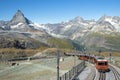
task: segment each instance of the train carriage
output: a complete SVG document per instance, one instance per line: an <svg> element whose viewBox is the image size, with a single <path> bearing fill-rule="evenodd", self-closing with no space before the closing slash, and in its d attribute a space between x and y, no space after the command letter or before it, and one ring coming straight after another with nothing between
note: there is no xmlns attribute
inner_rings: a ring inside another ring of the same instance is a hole
<svg viewBox="0 0 120 80"><path fill-rule="evenodd" d="M108 60L104 59L103 57L91 55L89 54L90 55L86 54L78 54L80 55L75 55L73 56L78 56L78 59L86 61L90 61L90 62L95 64L96 68L99 72L106 72L111 71L109 69ZM74 55L69 55L72 56Z"/></svg>
<svg viewBox="0 0 120 80"><path fill-rule="evenodd" d="M93 63L95 63L95 60L94 56L90 56L90 61Z"/></svg>
<svg viewBox="0 0 120 80"><path fill-rule="evenodd" d="M88 61L89 58L88 55L84 54L81 54L79 57L80 60L83 60Z"/></svg>
<svg viewBox="0 0 120 80"><path fill-rule="evenodd" d="M96 62L96 69L100 72L104 72L109 71L108 65L108 61L104 59L98 59Z"/></svg>

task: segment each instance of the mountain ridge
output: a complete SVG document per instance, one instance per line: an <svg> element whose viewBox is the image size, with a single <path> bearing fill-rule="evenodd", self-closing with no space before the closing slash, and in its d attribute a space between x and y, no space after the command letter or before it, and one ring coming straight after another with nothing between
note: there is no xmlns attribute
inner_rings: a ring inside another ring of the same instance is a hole
<svg viewBox="0 0 120 80"><path fill-rule="evenodd" d="M21 12L23 11L18 10L10 21L0 21L0 44L1 42L0 48L8 48L12 47L19 48L32 48L34 49L42 47L52 47L50 46L54 47L57 46L61 48L71 48L75 45L72 44L75 42L69 41L71 40L57 38L52 36L47 32L43 26L36 23L34 23L25 17L23 13ZM16 42L17 40L17 46L14 46L14 45ZM57 43L53 43L53 41L55 42ZM51 45L55 44L54 45L54 46ZM62 46L63 45L65 46Z"/></svg>
<svg viewBox="0 0 120 80"><path fill-rule="evenodd" d="M85 20L81 17L78 16L73 19L66 22L64 22L53 24L41 24L35 23L26 18L23 13L22 13L19 9L10 21L0 21L0 31L3 32L7 31L8 32L18 32L20 34L26 33L27 37L32 38L36 40L41 40L46 43L46 40L44 40L48 37L46 36L59 38L66 39L70 39L74 41L78 41L80 44L88 46L89 47L94 46L100 47L104 47L108 49L108 45L116 46L113 43L106 38L105 39L104 35L109 35L120 34L120 17L116 16L111 16L103 15L100 19L96 21L92 19L93 20ZM90 35L94 33L94 34L99 33L99 35L98 36ZM94 43L94 40L96 43L97 41L96 46ZM101 37L101 33L103 35L103 37ZM91 44L89 44L89 42L93 43ZM101 43L99 44L97 44L97 43ZM90 45L85 45L87 44L88 44ZM42 38L43 36L43 40ZM99 36L100 38L98 38ZM107 45L106 43L107 41ZM90 38L92 39L89 39ZM109 42L111 43L108 43ZM103 46L100 46L101 45Z"/></svg>
<svg viewBox="0 0 120 80"><path fill-rule="evenodd" d="M108 40L112 38L115 38L111 35L116 35L116 33L118 37L115 37L116 38L118 38L118 40L113 40L119 43L120 42L119 38L120 32L120 17L114 16L107 16L105 15L103 16L98 20L97 21L93 20L84 20L83 18L79 17L77 17L73 19L63 23L62 21L62 23L52 24L45 24L44 26L48 28L49 31L50 29L50 32L55 34L58 35L65 36L70 39L79 41L79 43L84 45L89 48L91 47L100 49L102 48L104 50L110 50L110 49L115 50L117 50L115 49L120 50L120 48L115 44L111 41ZM93 34L98 34L97 36L91 35ZM109 36L111 37L104 37L106 36L110 35Z"/></svg>

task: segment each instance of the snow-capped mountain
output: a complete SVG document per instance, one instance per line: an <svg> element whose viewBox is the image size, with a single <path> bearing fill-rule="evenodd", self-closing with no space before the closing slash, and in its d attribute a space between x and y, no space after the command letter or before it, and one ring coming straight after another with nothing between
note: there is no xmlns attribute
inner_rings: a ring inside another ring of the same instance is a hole
<svg viewBox="0 0 120 80"><path fill-rule="evenodd" d="M116 32L120 32L120 18L115 16L112 16L114 17L103 15L105 16L103 16L98 20L94 26L93 25L92 31L97 32L107 33Z"/></svg>
<svg viewBox="0 0 120 80"><path fill-rule="evenodd" d="M96 20L85 20L81 17L76 17L73 19L66 22L64 22L53 24L44 24L34 23L26 18L23 13L22 13L19 9L10 21L0 21L0 32L10 32L19 32L23 37L23 33L30 33L29 34L29 35L27 34L27 38L28 36L31 38L36 39L42 41L46 41L46 38L52 36L62 38L68 38L70 39L79 41L82 44L86 44L92 46L104 47L109 48L109 46L107 45L116 46L116 44L115 45L109 40L106 39L116 39L112 41L118 42L117 43L118 45L119 43L119 41L115 41L119 39L120 31L120 17L116 16L105 16L107 15L102 16L99 20L95 21ZM106 35L104 37L100 37L104 35L102 34ZM15 37L19 37L17 36L15 35ZM106 36L110 35L109 36L109 37ZM118 36L115 36L116 34ZM113 34L114 36L112 36ZM108 40L108 44L107 42ZM40 35L41 34L43 35ZM113 38L114 37L116 38ZM118 46L117 47L118 49Z"/></svg>
<svg viewBox="0 0 120 80"><path fill-rule="evenodd" d="M46 27L46 30L50 32L50 34L54 34L54 36L59 35L59 36L63 36L70 39L78 41L79 43L85 45L90 48L97 48L95 47L102 49L100 48L104 49L104 48L108 50L110 50L112 48L114 50L118 50L120 49L118 44L120 43L119 38L120 40L120 17L114 16L107 16L105 15L103 16L98 20L97 21L93 20L84 20L83 18L79 17L77 17L73 19L66 22L63 22L55 24L43 24L42 26Z"/></svg>
<svg viewBox="0 0 120 80"><path fill-rule="evenodd" d="M10 21L0 21L0 30L2 30L7 31L5 30L10 31L24 32L37 31L35 30L39 31L43 31L43 32L45 31L41 28L38 29L37 26L39 25L35 25L32 21L28 20L20 10L19 9Z"/></svg>
<svg viewBox="0 0 120 80"><path fill-rule="evenodd" d="M4 30L19 31L25 32L28 31L39 30L49 32L47 33L56 35L65 36L72 39L77 39L75 38L81 37L91 32L105 33L108 34L114 32L120 32L120 17L115 16L111 17L113 16L107 16L105 15L101 17L98 21L92 20L85 20L82 18L78 16L73 19L66 22L64 22L53 24L42 24L34 23L26 18L23 13L22 13L19 9L10 21L0 21L0 30Z"/></svg>
<svg viewBox="0 0 120 80"><path fill-rule="evenodd" d="M28 24L33 23L31 21L26 18L25 17L23 13L22 13L19 9L13 17L12 20L10 20L9 24L13 25L17 25L19 23Z"/></svg>
<svg viewBox="0 0 120 80"><path fill-rule="evenodd" d="M43 47L60 46L60 48L73 48L71 47L76 46L74 42L68 39L64 39L60 38L61 39L51 36L52 35L59 37L61 36L57 35L54 35L54 33L51 33L49 28L46 27L42 24L34 23L25 17L23 13L22 13L19 9L10 21L0 21L0 48L12 48L12 47L21 49L30 48L34 49ZM55 43L53 42L54 40L55 42ZM17 46L15 45L16 43L17 45ZM64 46L61 46L62 45Z"/></svg>
<svg viewBox="0 0 120 80"><path fill-rule="evenodd" d="M46 32L45 29L41 28L43 27L38 24L34 23L25 17L23 13L19 10L18 10L10 21L0 21L0 41L1 45L0 48L7 47L14 47L13 41L14 42L16 41L21 42L20 46L23 42L24 43L26 44L26 48L38 48L42 46L42 47L46 46L48 47L50 43L49 43L46 41L50 38L54 38Z"/></svg>
<svg viewBox="0 0 120 80"><path fill-rule="evenodd" d="M77 17L73 19L68 21L69 22L65 22L54 24L46 24L43 26L47 28L47 32L48 30L52 33L57 34L69 37L69 38L74 39L79 38L83 36L92 32L96 32L105 34L109 34L115 32L120 32L120 17L115 16L111 17L113 16L107 16L105 15L101 17L98 21L92 20L84 20L83 18L79 17Z"/></svg>
<svg viewBox="0 0 120 80"><path fill-rule="evenodd" d="M43 26L47 27L48 30L46 31L50 30L48 31L52 33L59 35L57 34L71 38L73 36L75 36L73 35L79 33L83 32L83 33L87 31L85 30L88 30L91 26L89 25L95 24L95 21L93 20L84 20L84 19L80 17L78 17L74 18L74 19L67 22L65 22L54 24L46 24Z"/></svg>
<svg viewBox="0 0 120 80"><path fill-rule="evenodd" d="M64 22L53 24L42 24L34 23L26 18L23 13L22 13L19 9L10 21L0 21L0 30L6 30L17 31L24 32L28 31L39 30L47 32L52 35L55 36L61 37L62 36L72 39L80 38L81 37L92 32L97 32L102 33L109 34L113 32L120 32L120 17L115 16L111 17L113 16L107 16L105 15L101 17L98 21L92 20L85 20L81 17L76 17L73 19L66 22Z"/></svg>

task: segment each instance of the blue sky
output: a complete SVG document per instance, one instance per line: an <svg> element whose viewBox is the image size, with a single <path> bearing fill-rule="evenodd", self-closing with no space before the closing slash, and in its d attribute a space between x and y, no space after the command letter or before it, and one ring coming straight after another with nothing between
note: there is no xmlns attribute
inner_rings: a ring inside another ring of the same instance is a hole
<svg viewBox="0 0 120 80"><path fill-rule="evenodd" d="M19 8L22 11L27 18L34 22L41 23L57 23L63 21L69 20L75 18L73 17L79 16L83 17L85 19L96 19L96 20L100 18L101 16L105 14L111 16L120 16L120 0L0 0L0 20L10 20L12 17L16 12Z"/></svg>

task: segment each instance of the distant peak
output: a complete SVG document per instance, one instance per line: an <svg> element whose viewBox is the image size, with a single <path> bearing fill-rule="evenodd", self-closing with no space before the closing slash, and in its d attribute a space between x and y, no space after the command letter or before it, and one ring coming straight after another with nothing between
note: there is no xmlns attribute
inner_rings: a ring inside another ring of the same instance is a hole
<svg viewBox="0 0 120 80"><path fill-rule="evenodd" d="M103 19L108 18L112 18L112 16L109 16L104 14L101 18L105 18Z"/></svg>
<svg viewBox="0 0 120 80"><path fill-rule="evenodd" d="M17 12L21 12L20 8L19 10L18 8Z"/></svg>
<svg viewBox="0 0 120 80"><path fill-rule="evenodd" d="M73 19L78 20L80 21L84 19L83 18L79 16L78 16Z"/></svg>
<svg viewBox="0 0 120 80"><path fill-rule="evenodd" d="M108 16L104 14L101 18L102 19L104 19Z"/></svg>
<svg viewBox="0 0 120 80"><path fill-rule="evenodd" d="M24 15L21 10L17 10L17 11L10 22L12 24L24 23L27 24L31 23Z"/></svg>
<svg viewBox="0 0 120 80"><path fill-rule="evenodd" d="M98 22L105 21L107 20L105 19L111 19L112 17L104 14L98 21Z"/></svg>
<svg viewBox="0 0 120 80"><path fill-rule="evenodd" d="M20 16L24 17L24 15L21 10L17 10L16 14L14 15L16 16Z"/></svg>
<svg viewBox="0 0 120 80"><path fill-rule="evenodd" d="M85 20L81 17L78 16L73 19L69 21L73 22L81 22Z"/></svg>
<svg viewBox="0 0 120 80"><path fill-rule="evenodd" d="M106 13L105 15L104 13L103 17L107 17Z"/></svg>

